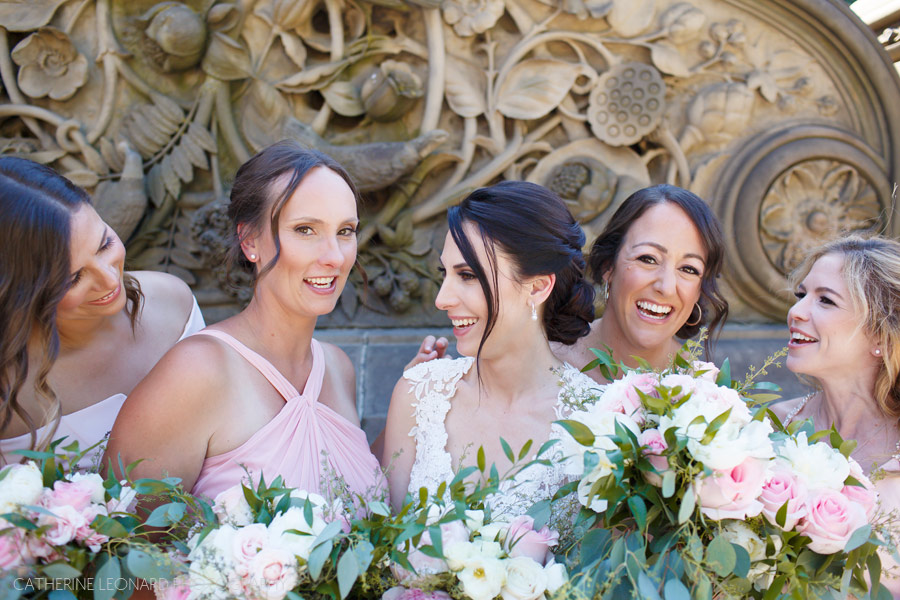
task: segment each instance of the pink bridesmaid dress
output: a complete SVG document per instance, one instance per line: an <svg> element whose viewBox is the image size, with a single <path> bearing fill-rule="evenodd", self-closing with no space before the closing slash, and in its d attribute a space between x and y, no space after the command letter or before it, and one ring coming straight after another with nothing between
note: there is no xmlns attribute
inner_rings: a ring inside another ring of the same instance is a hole
<svg viewBox="0 0 900 600"><path fill-rule="evenodd" d="M350 491L369 497L382 494L385 485L378 461L370 451L364 431L318 400L325 374L324 353L319 341L312 339L313 365L302 394L267 360L227 333L217 330L206 329L195 334L214 337L231 347L260 372L285 400L284 406L276 416L238 447L228 452L206 458L191 493L211 498L244 480L248 470L256 483L261 473L269 483L280 474L288 487L320 493L322 478L339 475ZM323 460L329 467L323 470Z"/></svg>

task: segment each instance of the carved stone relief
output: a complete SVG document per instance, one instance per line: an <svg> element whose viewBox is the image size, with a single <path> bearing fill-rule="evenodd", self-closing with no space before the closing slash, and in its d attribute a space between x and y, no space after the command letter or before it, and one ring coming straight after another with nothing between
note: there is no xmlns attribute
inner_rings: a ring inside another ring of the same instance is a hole
<svg viewBox="0 0 900 600"><path fill-rule="evenodd" d="M506 178L529 179L558 191L593 238L619 204L635 189L663 181L690 188L709 200L723 220L729 244L727 284L739 318L779 318L785 309L784 276L807 246L840 229L892 228L890 186L900 172L900 82L872 35L838 0L406 0L244 0L240 2L121 0L0 0L0 149L50 164L93 192L98 209L128 243L130 266L170 271L191 283L211 320L234 311L250 297L247 279L228 280L220 253L228 232L224 211L233 170L257 150L286 136L321 150L343 162L365 193L358 252L370 284L354 274L336 310L322 324L412 326L444 323L431 307L438 283L435 261L445 233L444 212L472 189Z"/></svg>

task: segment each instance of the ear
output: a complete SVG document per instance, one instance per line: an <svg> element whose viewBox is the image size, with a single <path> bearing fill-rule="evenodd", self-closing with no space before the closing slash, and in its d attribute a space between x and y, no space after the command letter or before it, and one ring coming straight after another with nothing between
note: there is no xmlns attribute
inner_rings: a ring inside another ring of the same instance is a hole
<svg viewBox="0 0 900 600"><path fill-rule="evenodd" d="M556 280L556 274L551 274L533 278L526 284L529 292L529 300L536 305L542 304L548 299L554 288Z"/></svg>
<svg viewBox="0 0 900 600"><path fill-rule="evenodd" d="M246 258L251 262L255 262L258 260L259 254L257 247L257 241L256 236L250 233L248 226L243 223L237 225L237 231L238 237L241 241L241 248ZM256 257L251 259L251 255Z"/></svg>

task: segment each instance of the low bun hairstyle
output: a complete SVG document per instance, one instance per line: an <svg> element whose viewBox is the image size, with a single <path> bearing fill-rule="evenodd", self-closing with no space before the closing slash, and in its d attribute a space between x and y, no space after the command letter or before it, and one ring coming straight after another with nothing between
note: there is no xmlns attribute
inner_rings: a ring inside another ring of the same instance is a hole
<svg viewBox="0 0 900 600"><path fill-rule="evenodd" d="M479 355L497 320L499 309L496 248L513 262L517 277L522 279L553 274L557 279L543 309L543 326L548 340L569 344L588 334L593 318L594 289L585 278L585 261L581 249L585 242L584 233L563 202L557 195L542 186L522 181L508 181L474 191L458 205L448 210L448 222L451 235L466 262L477 278L486 297L488 312L486 326L479 347ZM465 223L473 224L481 235L490 265L491 283L463 229Z"/></svg>
<svg viewBox="0 0 900 600"><path fill-rule="evenodd" d="M703 315L699 321L690 325L685 322L676 333L679 338L686 339L696 336L703 327L708 327L709 335L705 342L706 354L710 354L710 343L716 336L728 315L728 304L718 287L718 279L724 263L724 241L720 223L710 208L701 198L689 191L672 185L663 184L637 190L621 204L592 245L588 261L591 279L598 285L604 285L603 275L613 268L626 235L633 223L638 219L652 206L668 202L681 208L697 229L707 254L698 303ZM693 322L693 309L688 320Z"/></svg>

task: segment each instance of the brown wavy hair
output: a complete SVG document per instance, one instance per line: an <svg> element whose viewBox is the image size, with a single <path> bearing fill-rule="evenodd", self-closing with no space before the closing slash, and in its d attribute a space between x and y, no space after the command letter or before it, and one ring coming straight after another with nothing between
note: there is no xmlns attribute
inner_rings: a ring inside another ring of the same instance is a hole
<svg viewBox="0 0 900 600"><path fill-rule="evenodd" d="M875 339L881 350L881 361L875 383L874 396L884 414L900 421L900 244L895 240L875 235L865 236L854 234L838 238L813 250L789 277L794 290L810 271L816 261L827 255L837 255L843 257L842 275L847 286L851 302L864 331Z"/></svg>
<svg viewBox="0 0 900 600"><path fill-rule="evenodd" d="M1 157L0 162L0 235L5 249L0 254L0 437L15 416L28 425L32 449L45 448L53 438L61 417L60 400L48 380L49 373L59 354L60 344L56 321L57 306L68 290L71 281L69 248L71 216L91 200L86 192L50 168L28 160L14 157ZM30 348L39 348L41 353L34 382L34 392L42 413L39 419L20 402L19 395L29 373L29 352ZM134 329L144 299L137 280L126 274L124 280L127 302L125 307ZM37 440L37 429L45 425L51 426L42 440Z"/></svg>

